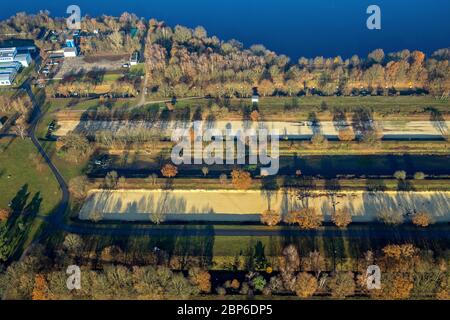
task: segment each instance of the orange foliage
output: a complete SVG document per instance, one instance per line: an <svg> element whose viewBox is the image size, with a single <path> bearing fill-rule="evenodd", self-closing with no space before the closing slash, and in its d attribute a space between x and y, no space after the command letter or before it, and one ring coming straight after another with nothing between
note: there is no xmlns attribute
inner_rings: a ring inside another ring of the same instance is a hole
<svg viewBox="0 0 450 320"><path fill-rule="evenodd" d="M258 111L256 110L255 110L251 112L250 116L251 120L255 122L259 121L260 115Z"/></svg>
<svg viewBox="0 0 450 320"><path fill-rule="evenodd" d="M337 211L332 214L332 220L337 227L342 228L346 228L352 221L352 217L350 212L348 208L342 208L344 209L335 210Z"/></svg>
<svg viewBox="0 0 450 320"><path fill-rule="evenodd" d="M232 183L235 187L237 189L249 189L252 183L252 179L250 173L247 172L239 169L237 170L233 170L231 175L232 177Z"/></svg>
<svg viewBox="0 0 450 320"><path fill-rule="evenodd" d="M165 164L161 170L161 172L164 177L171 178L175 177L178 173L178 171L177 167L171 164Z"/></svg>
<svg viewBox="0 0 450 320"><path fill-rule="evenodd" d="M338 136L340 141L351 141L355 140L355 134L352 129L349 128L345 129L339 130Z"/></svg>
<svg viewBox="0 0 450 320"><path fill-rule="evenodd" d="M273 210L265 210L261 215L261 222L266 225L270 226L274 226L280 223L281 221L281 215L275 211Z"/></svg>
<svg viewBox="0 0 450 320"><path fill-rule="evenodd" d="M9 209L0 209L0 222L7 221L9 218L11 214L11 210Z"/></svg>
<svg viewBox="0 0 450 320"><path fill-rule="evenodd" d="M291 224L299 224L300 228L305 229L317 229L322 225L323 221L323 214L317 214L316 210L312 208L305 208L301 210L289 212L286 218L285 217L285 222Z"/></svg>
<svg viewBox="0 0 450 320"><path fill-rule="evenodd" d="M413 224L417 225L415 226L425 227L429 226L432 222L432 220L431 215L425 212L422 212L415 214L412 219Z"/></svg>
<svg viewBox="0 0 450 320"><path fill-rule="evenodd" d="M45 275L37 274L35 277L35 281L34 288L32 294L32 300L48 300L48 286L47 281L44 276Z"/></svg>

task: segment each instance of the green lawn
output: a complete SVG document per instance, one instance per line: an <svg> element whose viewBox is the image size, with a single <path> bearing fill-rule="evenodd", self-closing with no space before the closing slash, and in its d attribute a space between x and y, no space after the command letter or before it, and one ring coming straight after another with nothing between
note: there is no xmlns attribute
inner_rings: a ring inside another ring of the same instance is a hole
<svg viewBox="0 0 450 320"><path fill-rule="evenodd" d="M423 112L426 107L432 107L438 110L444 114L449 114L450 106L450 100L440 100L430 96L407 96L389 97L377 96L355 97L329 97L310 96L306 97L299 97L296 99L298 106L295 110L285 110L285 105L291 105L294 99L291 97L260 97L259 110L263 117L267 119L302 120L307 120L311 112L317 112L321 119L325 119L333 117L330 112L336 107L344 107L348 113L360 107L370 108L379 116L389 118L393 118L397 120L399 116L407 117L416 116L423 114L429 118L429 112ZM208 103L207 99L196 99L177 102L176 107L178 109L189 107L194 110L199 106L206 107ZM244 107L252 105L250 99L232 99L228 102L233 112L241 115Z"/></svg>
<svg viewBox="0 0 450 320"><path fill-rule="evenodd" d="M37 192L40 192L42 199L40 214L48 214L58 204L61 194L57 183L52 173L43 160L30 140L22 140L19 138L0 138L0 207L7 207L9 203L24 185L28 185L29 199Z"/></svg>
<svg viewBox="0 0 450 320"><path fill-rule="evenodd" d="M14 249L12 253L16 258L20 256L23 251L32 241L42 227L43 223L42 217L51 213L58 204L61 197L61 193L57 182L52 173L41 157L38 153L35 147L29 139L25 140L18 138L0 138L0 207L7 208L10 203L16 196L19 197L19 190L25 190L23 199L26 205L30 204L33 198L37 196L42 199L38 212L38 217L31 221L29 225L22 234L18 234L13 239L12 245Z"/></svg>

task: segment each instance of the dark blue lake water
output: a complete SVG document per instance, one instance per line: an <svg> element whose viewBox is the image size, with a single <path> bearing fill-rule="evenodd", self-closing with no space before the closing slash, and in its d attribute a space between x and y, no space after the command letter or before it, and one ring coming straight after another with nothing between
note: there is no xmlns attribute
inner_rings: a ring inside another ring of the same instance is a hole
<svg viewBox="0 0 450 320"><path fill-rule="evenodd" d="M372 50L380 47L389 52L404 49L417 49L430 53L437 49L450 46L450 0L265 0L149 0L145 1L141 0L15 0L2 3L0 18L4 19L20 11L32 13L42 9L48 9L53 15L64 16L68 4L76 4L80 6L83 14L94 16L103 14L118 15L125 10L146 18L152 17L165 21L170 25L182 24L191 27L202 25L211 33L223 39L235 38L248 46L261 43L270 49L296 59L300 56L312 57L317 55L349 57L353 54L365 55ZM382 12L382 29L369 31L366 27L367 14L365 9L372 4L380 5Z"/></svg>

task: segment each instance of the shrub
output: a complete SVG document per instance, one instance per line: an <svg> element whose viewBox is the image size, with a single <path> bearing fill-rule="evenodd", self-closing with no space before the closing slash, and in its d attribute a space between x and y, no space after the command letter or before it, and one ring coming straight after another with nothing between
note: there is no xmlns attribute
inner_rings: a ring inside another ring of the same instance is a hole
<svg viewBox="0 0 450 320"><path fill-rule="evenodd" d="M209 293L211 290L211 277L208 271L207 270L203 270L199 268L194 267L194 268L189 269L189 278L192 284L196 285L198 288L200 292Z"/></svg>
<svg viewBox="0 0 450 320"><path fill-rule="evenodd" d="M82 200L86 197L88 190L88 179L84 176L80 176L74 178L69 181L69 190L71 194L74 198L78 200Z"/></svg>
<svg viewBox="0 0 450 320"><path fill-rule="evenodd" d="M322 134L320 133L315 133L311 139L311 141L312 145L317 146L326 146L328 142L327 138Z"/></svg>
<svg viewBox="0 0 450 320"><path fill-rule="evenodd" d="M405 180L406 178L406 172L402 170L401 171L397 171L394 173L394 177L399 180Z"/></svg>
<svg viewBox="0 0 450 320"><path fill-rule="evenodd" d="M318 287L317 279L313 276L308 273L304 272L302 272L297 276L295 284L295 292L299 297L306 298L313 296L316 291L317 291Z"/></svg>
<svg viewBox="0 0 450 320"><path fill-rule="evenodd" d="M424 180L426 177L425 173L421 172L416 172L414 175L414 179L419 180Z"/></svg>
<svg viewBox="0 0 450 320"><path fill-rule="evenodd" d="M76 251L81 248L83 244L83 240L82 239L79 235L73 234L68 234L67 236L66 234L63 244L64 248L65 248L70 251Z"/></svg>
<svg viewBox="0 0 450 320"><path fill-rule="evenodd" d="M216 288L216 291L219 296L225 296L227 293L225 288L220 286Z"/></svg>
<svg viewBox="0 0 450 320"><path fill-rule="evenodd" d="M342 208L344 209L339 209L335 211L332 215L332 220L335 225L340 228L346 228L352 221L352 216L348 208Z"/></svg>
<svg viewBox="0 0 450 320"><path fill-rule="evenodd" d="M166 164L162 167L161 171L162 175L167 178L171 178L175 177L178 173L178 171L177 167L171 164Z"/></svg>
<svg viewBox="0 0 450 320"><path fill-rule="evenodd" d="M265 287L267 282L266 281L263 276L261 276L259 275L252 280L252 284L255 289L259 291L263 291L264 287Z"/></svg>
<svg viewBox="0 0 450 320"><path fill-rule="evenodd" d="M338 137L340 141L344 141L347 142L355 140L355 134L351 128L345 128L347 129L343 129L339 130Z"/></svg>
<svg viewBox="0 0 450 320"><path fill-rule="evenodd" d="M324 219L322 214L317 214L316 210L312 208L305 208L299 211L293 211L289 212L285 219L285 222L291 224L297 224L303 229L315 229L319 228L322 224Z"/></svg>
<svg viewBox="0 0 450 320"><path fill-rule="evenodd" d="M333 276L328 285L331 291L333 297L342 299L354 295L355 291L356 284L355 286L354 276L352 272L338 272Z"/></svg>
<svg viewBox="0 0 450 320"><path fill-rule="evenodd" d="M118 173L115 171L110 171L112 172L108 172L104 180L104 188L107 189L116 189L118 186Z"/></svg>
<svg viewBox="0 0 450 320"><path fill-rule="evenodd" d="M281 215L275 211L273 210L267 210L262 213L260 218L262 223L269 226L274 226L280 223L281 221Z"/></svg>
<svg viewBox="0 0 450 320"><path fill-rule="evenodd" d="M432 218L430 214L425 212L421 212L413 215L412 220L413 224L417 226L424 227L428 227L429 225L433 223Z"/></svg>
<svg viewBox="0 0 450 320"><path fill-rule="evenodd" d="M237 189L249 189L252 183L252 179L250 173L239 169L237 170L233 170L231 176L232 174L232 183L235 187Z"/></svg>
<svg viewBox="0 0 450 320"><path fill-rule="evenodd" d="M1 210L0 208L0 223L8 220L11 214L11 210L6 208L2 208Z"/></svg>

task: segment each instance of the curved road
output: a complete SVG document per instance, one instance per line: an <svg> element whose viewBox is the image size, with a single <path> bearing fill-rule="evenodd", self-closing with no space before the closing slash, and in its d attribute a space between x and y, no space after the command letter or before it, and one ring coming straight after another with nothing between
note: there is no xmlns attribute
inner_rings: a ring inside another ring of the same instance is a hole
<svg viewBox="0 0 450 320"><path fill-rule="evenodd" d="M69 199L70 195L68 186L64 179L39 142L35 134L36 128L43 114L39 105L37 102L28 82L27 82L21 87L26 90L34 106L33 115L33 119L30 126L28 134L32 142L48 165L55 177L60 187L62 194L61 200L58 206L55 210L46 220L49 224L46 229L42 232L37 240L52 232L56 229L60 229L64 222L64 216L69 204Z"/></svg>

